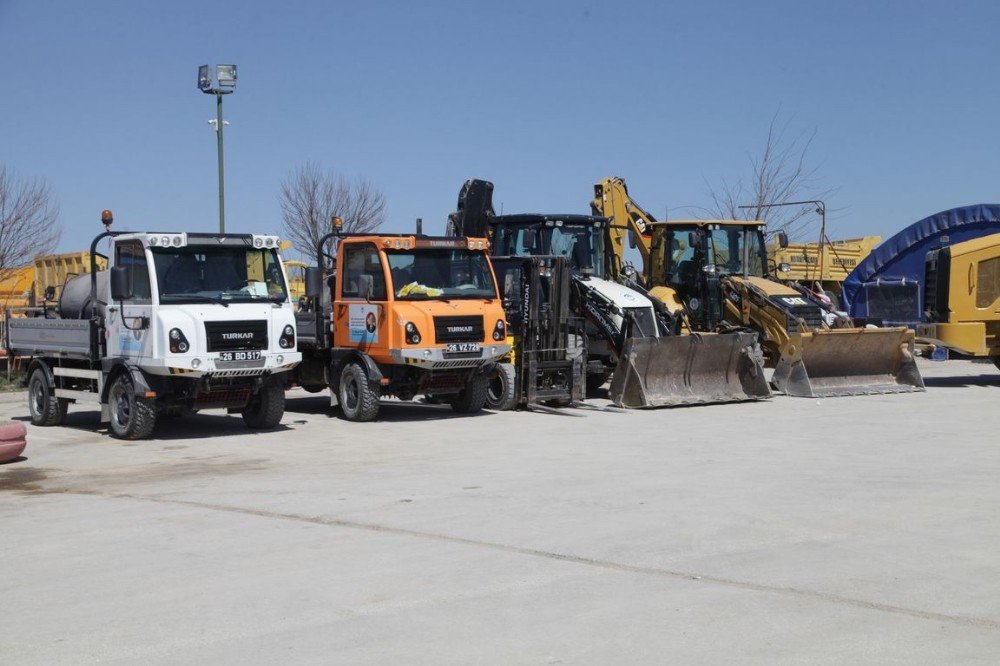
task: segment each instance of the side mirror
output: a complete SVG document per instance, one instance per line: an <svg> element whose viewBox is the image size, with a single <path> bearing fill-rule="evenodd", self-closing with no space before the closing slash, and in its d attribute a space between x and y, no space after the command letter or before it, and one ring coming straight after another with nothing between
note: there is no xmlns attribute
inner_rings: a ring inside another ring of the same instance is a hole
<svg viewBox="0 0 1000 666"><path fill-rule="evenodd" d="M121 266L116 266L110 269L110 277L111 295L113 301L121 301L130 299L133 295L131 285L131 273L129 267Z"/></svg>
<svg viewBox="0 0 1000 666"><path fill-rule="evenodd" d="M784 231L779 231L777 234L777 238L779 246L781 249L787 248L789 243L787 235Z"/></svg>
<svg viewBox="0 0 1000 666"><path fill-rule="evenodd" d="M788 263L782 262L782 263L778 265L778 270L781 272L786 273L791 271L790 266Z"/></svg>
<svg viewBox="0 0 1000 666"><path fill-rule="evenodd" d="M536 247L537 242L537 230L533 228L526 228L522 236L522 249L530 251Z"/></svg>
<svg viewBox="0 0 1000 666"><path fill-rule="evenodd" d="M323 272L321 268L317 267L307 267L305 270L305 295L313 299L318 298L322 295L323 287Z"/></svg>
<svg viewBox="0 0 1000 666"><path fill-rule="evenodd" d="M358 294L362 296L369 301L372 299L374 288L374 279L372 275L366 274L362 274L358 276Z"/></svg>

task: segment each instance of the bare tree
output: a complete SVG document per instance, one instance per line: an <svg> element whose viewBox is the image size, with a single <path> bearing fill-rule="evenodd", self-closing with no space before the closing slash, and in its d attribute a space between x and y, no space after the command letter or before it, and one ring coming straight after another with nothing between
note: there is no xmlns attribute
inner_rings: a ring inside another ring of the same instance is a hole
<svg viewBox="0 0 1000 666"><path fill-rule="evenodd" d="M335 215L342 219L344 232L366 232L378 229L385 220L386 202L384 194L367 179L352 179L333 171L323 171L318 163L308 162L291 173L283 183L279 195L285 232L298 250L309 256L313 255L320 238L333 230L332 219Z"/></svg>
<svg viewBox="0 0 1000 666"><path fill-rule="evenodd" d="M58 223L58 207L55 203L49 185L42 179L20 179L13 170L4 165L0 165L0 280L9 278L15 269L29 263L35 256L52 253L62 233Z"/></svg>
<svg viewBox="0 0 1000 666"><path fill-rule="evenodd" d="M805 132L790 137L787 133L787 123L779 125L777 112L769 124L766 141L759 156L750 156L751 176L748 180L741 179L733 183L723 180L717 188L709 184L710 206L701 210L713 218L762 220L768 223L769 235L783 229L790 238L800 237L809 225L815 221L814 206L783 206L764 208L764 204L781 204L808 199L825 199L833 190L818 190L817 169L807 166L807 154L817 130ZM751 205L744 210L741 205Z"/></svg>

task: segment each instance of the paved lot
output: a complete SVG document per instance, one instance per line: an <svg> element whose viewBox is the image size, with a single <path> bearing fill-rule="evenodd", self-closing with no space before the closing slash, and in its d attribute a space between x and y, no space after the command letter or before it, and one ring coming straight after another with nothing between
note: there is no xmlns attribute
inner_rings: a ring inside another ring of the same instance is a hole
<svg viewBox="0 0 1000 666"><path fill-rule="evenodd" d="M164 422L154 441L123 443L95 431L97 413L71 412L69 427L29 430L28 459L0 467L0 659L6 663L101 662L524 663L996 663L1000 650L1000 377L992 365L957 362L921 365L931 390L924 394L812 400L779 397L767 403L631 412L595 407L556 414L506 413L459 418L443 407L387 403L380 423L351 425L328 410L326 397L292 393L282 429L249 435L239 419L218 412ZM0 404L0 418L25 418L26 406L21 402Z"/></svg>

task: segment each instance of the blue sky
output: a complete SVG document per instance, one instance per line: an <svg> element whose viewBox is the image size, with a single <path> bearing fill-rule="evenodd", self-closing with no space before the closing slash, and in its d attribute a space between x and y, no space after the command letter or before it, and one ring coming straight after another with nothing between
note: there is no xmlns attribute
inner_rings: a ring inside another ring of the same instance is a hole
<svg viewBox="0 0 1000 666"><path fill-rule="evenodd" d="M0 161L24 176L45 176L61 203L62 250L82 249L99 229L99 210L111 207L121 228L217 229L216 152L208 119L214 116L214 100L195 89L199 63L238 63L239 89L226 99L227 228L234 231L281 232L277 190L288 173L308 160L374 181L389 198L389 230L409 229L419 215L428 231L442 229L463 181L472 175L495 181L495 201L506 211L586 212L594 181L606 175L623 176L637 200L653 212L707 203L706 181L733 180L748 172L748 154L760 151L769 121L779 108L792 133L817 131L809 154L825 188L834 188L830 235L890 234L926 215L958 205L996 201L1000 178L998 73L1000 4L991 2L685 2L384 3L380 2L60 2L0 0Z"/></svg>

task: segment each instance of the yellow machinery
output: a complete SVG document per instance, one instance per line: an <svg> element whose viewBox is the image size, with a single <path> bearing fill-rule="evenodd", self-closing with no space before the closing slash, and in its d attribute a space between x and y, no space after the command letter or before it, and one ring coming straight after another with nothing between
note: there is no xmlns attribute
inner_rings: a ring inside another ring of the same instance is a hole
<svg viewBox="0 0 1000 666"><path fill-rule="evenodd" d="M798 282L830 299L835 309L840 309L841 284L847 276L882 240L881 236L865 236L867 237L832 241L827 239L821 248L820 243L793 243L783 247L778 244L768 246L768 252L775 265L788 269L780 271L777 277L783 282Z"/></svg>
<svg viewBox="0 0 1000 666"><path fill-rule="evenodd" d="M756 330L765 358L775 370L772 380L777 388L789 395L808 397L903 392L923 389L923 382L913 357L914 333L906 328L858 329L828 311L806 291L773 280L764 240L763 221L707 220L658 222L631 199L622 178L607 178L596 184L592 210L611 219L612 246L619 264L624 264L625 238L629 235L642 255L644 280L651 296L673 313L680 312L691 331Z"/></svg>
<svg viewBox="0 0 1000 666"><path fill-rule="evenodd" d="M297 303L305 294L305 270L308 265L304 262L296 260L284 261L288 280L288 289L293 303Z"/></svg>
<svg viewBox="0 0 1000 666"><path fill-rule="evenodd" d="M951 245L929 253L926 265L926 278L924 300L927 324L917 325L917 334L964 356L977 357L991 357L1000 368L1000 233Z"/></svg>
<svg viewBox="0 0 1000 666"><path fill-rule="evenodd" d="M40 306L47 301L52 302L58 300L62 287L68 279L80 274L90 272L90 252L75 252L35 257L33 264L13 269L4 280L0 281L0 316L5 316L6 308L19 308ZM97 261L99 270L105 270L107 263L107 259L99 255ZM48 300L46 296L46 290L50 291Z"/></svg>

